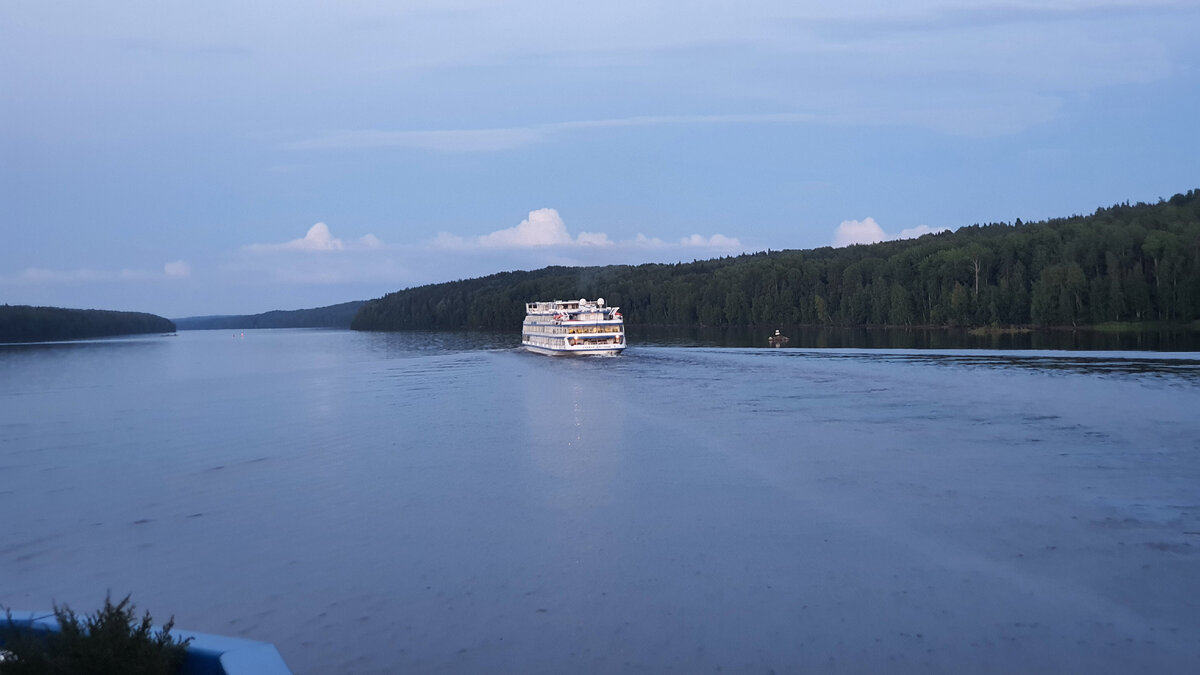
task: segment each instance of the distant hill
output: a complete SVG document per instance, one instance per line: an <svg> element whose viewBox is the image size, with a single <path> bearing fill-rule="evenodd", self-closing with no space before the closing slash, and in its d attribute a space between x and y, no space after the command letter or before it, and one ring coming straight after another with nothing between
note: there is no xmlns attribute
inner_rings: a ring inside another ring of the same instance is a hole
<svg viewBox="0 0 1200 675"><path fill-rule="evenodd" d="M282 328L349 328L353 318L366 301L353 301L318 308L294 310L277 310L251 315L200 316L174 319L179 330L237 329Z"/></svg>
<svg viewBox="0 0 1200 675"><path fill-rule="evenodd" d="M604 297L610 305L621 305L628 324L732 326L794 324L857 326L1067 326L1113 322L1193 322L1200 319L1200 191L1193 190L1153 204L1120 204L1083 215L1031 223L975 225L915 239L845 247L767 252L690 263L570 268L552 267L405 289L365 304L351 325L358 330L461 329L516 330L523 318L525 301Z"/></svg>
<svg viewBox="0 0 1200 675"><path fill-rule="evenodd" d="M75 309L13 305L1 305L0 310L0 343L53 341L152 333L175 333L176 325L166 318L148 313L85 309Z"/></svg>

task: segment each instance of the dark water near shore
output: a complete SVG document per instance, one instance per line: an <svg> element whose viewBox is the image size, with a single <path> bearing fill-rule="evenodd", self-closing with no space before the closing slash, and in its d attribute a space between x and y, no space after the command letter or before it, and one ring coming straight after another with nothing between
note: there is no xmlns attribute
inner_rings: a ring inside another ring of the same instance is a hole
<svg viewBox="0 0 1200 675"><path fill-rule="evenodd" d="M823 350L798 331L787 349L720 347L735 337L649 335L630 328L631 348L617 358L555 359L520 352L513 335L315 331L184 332L177 336L0 348L0 605L21 609L46 609L53 601L94 610L107 589L189 629L271 641L297 673L492 672L1192 672L1200 658L1200 353L1022 349L876 349L854 340Z"/></svg>
<svg viewBox="0 0 1200 675"><path fill-rule="evenodd" d="M973 332L963 328L847 328L803 325L786 325L766 327L708 327L644 326L630 325L627 330L632 343L666 346L768 347L767 338L778 328L788 339L787 348L922 349L960 349L1200 352L1200 332L1174 328L1120 332L1091 329L1053 329L1000 332Z"/></svg>

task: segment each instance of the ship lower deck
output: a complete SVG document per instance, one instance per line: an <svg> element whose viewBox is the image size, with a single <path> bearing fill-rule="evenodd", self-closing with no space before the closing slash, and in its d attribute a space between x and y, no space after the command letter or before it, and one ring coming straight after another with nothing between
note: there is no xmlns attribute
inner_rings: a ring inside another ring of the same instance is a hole
<svg viewBox="0 0 1200 675"><path fill-rule="evenodd" d="M523 347L527 350L534 353L551 356L616 356L626 347L622 344L618 345L609 344L603 345L582 345L555 347L543 346L523 342Z"/></svg>

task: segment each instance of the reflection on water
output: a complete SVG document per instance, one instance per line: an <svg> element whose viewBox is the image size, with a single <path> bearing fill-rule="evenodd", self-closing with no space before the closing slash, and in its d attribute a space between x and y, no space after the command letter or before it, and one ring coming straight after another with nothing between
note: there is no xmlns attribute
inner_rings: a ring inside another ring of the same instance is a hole
<svg viewBox="0 0 1200 675"><path fill-rule="evenodd" d="M1092 330L1044 330L1027 332L974 334L965 329L937 328L852 328L808 326L750 327L713 327L641 326L634 324L626 326L630 344L650 344L668 346L769 347L767 339L778 327L790 340L785 348L932 349L1059 350L1092 351L1200 351L1200 331L1163 330L1128 333L1105 332Z"/></svg>
<svg viewBox="0 0 1200 675"><path fill-rule="evenodd" d="M509 423L523 427L523 435L530 441L525 445L532 465L554 479L551 490L543 496L555 509L571 519L580 517L573 510L589 512L611 499L611 485L622 458L622 449L627 446L624 404L620 380L603 377L585 380L578 376L604 368L604 359L555 358L520 354L532 360L528 372L522 374L520 398L524 408L523 418ZM537 363L542 359L550 359L549 363Z"/></svg>
<svg viewBox="0 0 1200 675"><path fill-rule="evenodd" d="M483 331L400 331L398 332L374 332L360 333L368 349L374 352L394 357L406 357L437 353L465 351L504 349L514 348L520 345L520 333L502 333Z"/></svg>

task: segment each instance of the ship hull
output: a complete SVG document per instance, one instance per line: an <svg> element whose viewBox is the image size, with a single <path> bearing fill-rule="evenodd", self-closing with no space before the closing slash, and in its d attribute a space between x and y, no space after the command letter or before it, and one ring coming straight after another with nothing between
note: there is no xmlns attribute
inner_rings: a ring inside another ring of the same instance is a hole
<svg viewBox="0 0 1200 675"><path fill-rule="evenodd" d="M624 345L619 345L602 347L588 347L582 346L555 348L551 348L524 343L523 347L527 350L533 353L550 356L615 356L621 353L624 349Z"/></svg>

